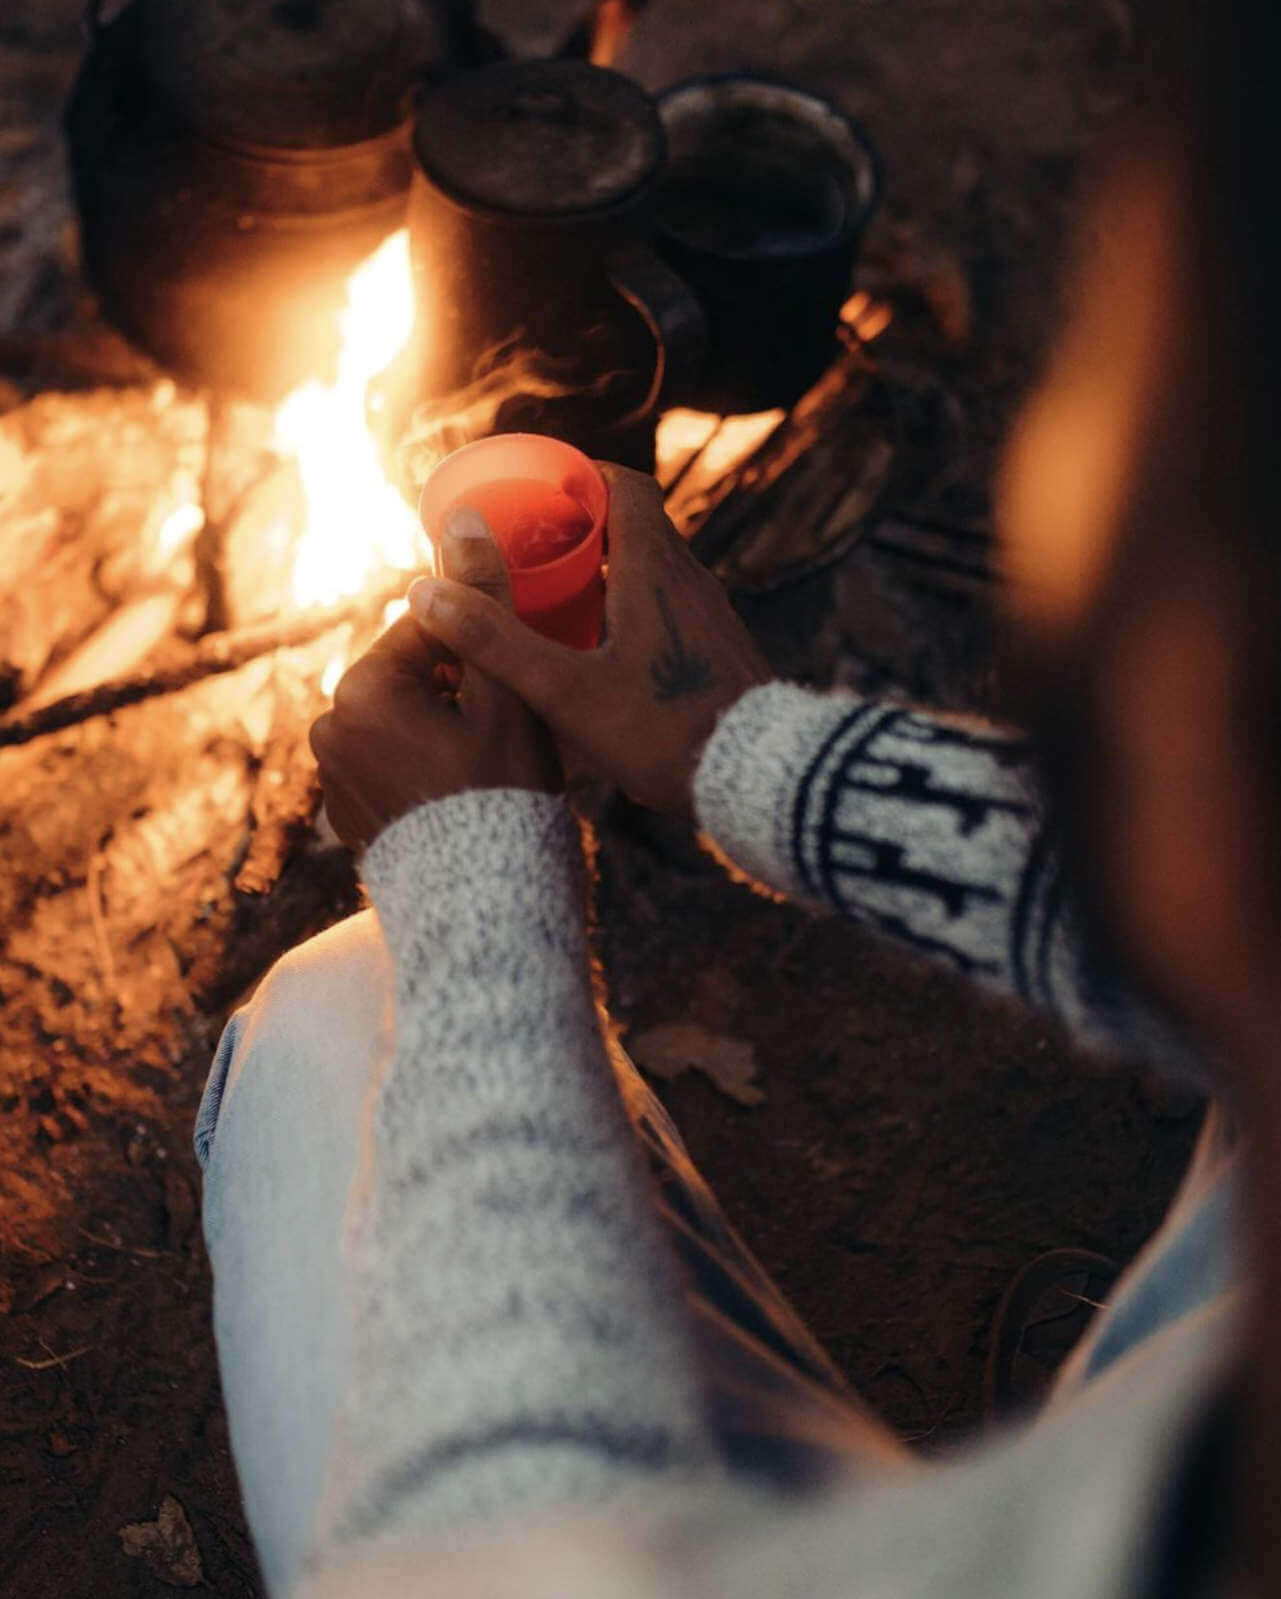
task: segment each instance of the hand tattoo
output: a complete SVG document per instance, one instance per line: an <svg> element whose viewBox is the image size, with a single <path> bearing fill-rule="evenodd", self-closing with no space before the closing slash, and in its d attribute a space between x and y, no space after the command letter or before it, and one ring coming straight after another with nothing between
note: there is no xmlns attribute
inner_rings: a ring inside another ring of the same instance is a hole
<svg viewBox="0 0 1281 1599"><path fill-rule="evenodd" d="M656 700L660 703L668 703L683 697L703 693L715 684L715 674L710 659L690 651L683 641L669 600L661 587L656 587L654 591L668 640L667 646L650 662L650 673Z"/></svg>

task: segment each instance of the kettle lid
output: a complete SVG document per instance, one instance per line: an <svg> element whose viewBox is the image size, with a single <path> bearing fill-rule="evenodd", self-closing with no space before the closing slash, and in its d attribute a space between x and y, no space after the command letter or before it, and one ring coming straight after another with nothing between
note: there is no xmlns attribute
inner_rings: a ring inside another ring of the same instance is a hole
<svg viewBox="0 0 1281 1599"><path fill-rule="evenodd" d="M468 10L464 0L137 0L139 44L148 75L173 114L206 136L271 147L307 149L357 143L386 133L406 119L409 89L423 69L448 60L457 24Z"/></svg>
<svg viewBox="0 0 1281 1599"><path fill-rule="evenodd" d="M414 129L415 154L427 176L460 203L514 215L554 217L613 207L643 188L662 166L665 150L662 122L652 101L638 85L614 72L569 59L497 63L444 81L421 97Z"/></svg>

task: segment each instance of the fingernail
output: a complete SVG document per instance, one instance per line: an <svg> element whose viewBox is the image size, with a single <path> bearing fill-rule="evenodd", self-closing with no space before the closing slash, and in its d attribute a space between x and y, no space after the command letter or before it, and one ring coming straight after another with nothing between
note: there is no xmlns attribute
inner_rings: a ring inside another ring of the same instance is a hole
<svg viewBox="0 0 1281 1599"><path fill-rule="evenodd" d="M459 507L450 512L444 522L444 534L453 543L465 543L476 541L491 542L492 535L486 521L479 512L469 507Z"/></svg>
<svg viewBox="0 0 1281 1599"><path fill-rule="evenodd" d="M455 609L452 597L433 579L419 578L410 587L407 598L412 613L420 622L439 621L449 617Z"/></svg>

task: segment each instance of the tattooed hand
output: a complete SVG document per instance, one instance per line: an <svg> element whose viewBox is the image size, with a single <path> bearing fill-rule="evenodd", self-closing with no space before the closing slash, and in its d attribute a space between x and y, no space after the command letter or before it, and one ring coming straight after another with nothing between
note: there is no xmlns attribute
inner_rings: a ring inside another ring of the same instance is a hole
<svg viewBox="0 0 1281 1599"><path fill-rule="evenodd" d="M771 674L716 579L701 567L666 518L660 489L651 477L606 465L610 496L605 644L596 652L579 652L543 639L485 596L455 583L424 579L410 591L411 611L427 634L514 691L549 725L567 751L616 783L639 803L685 815L692 809L692 782L699 758L718 716L749 688L768 680Z"/></svg>

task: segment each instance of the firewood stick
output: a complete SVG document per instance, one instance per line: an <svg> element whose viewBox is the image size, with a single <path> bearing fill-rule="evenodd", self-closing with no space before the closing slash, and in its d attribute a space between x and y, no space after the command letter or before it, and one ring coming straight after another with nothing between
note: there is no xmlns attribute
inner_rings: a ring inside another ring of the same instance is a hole
<svg viewBox="0 0 1281 1599"><path fill-rule="evenodd" d="M0 747L20 746L46 735L153 698L177 692L207 678L233 671L264 655L310 643L343 624L375 623L387 604L403 595L407 580L403 577L395 587L332 607L306 611L281 624L269 624L206 636L184 653L151 671L111 680L21 714L0 719Z"/></svg>

